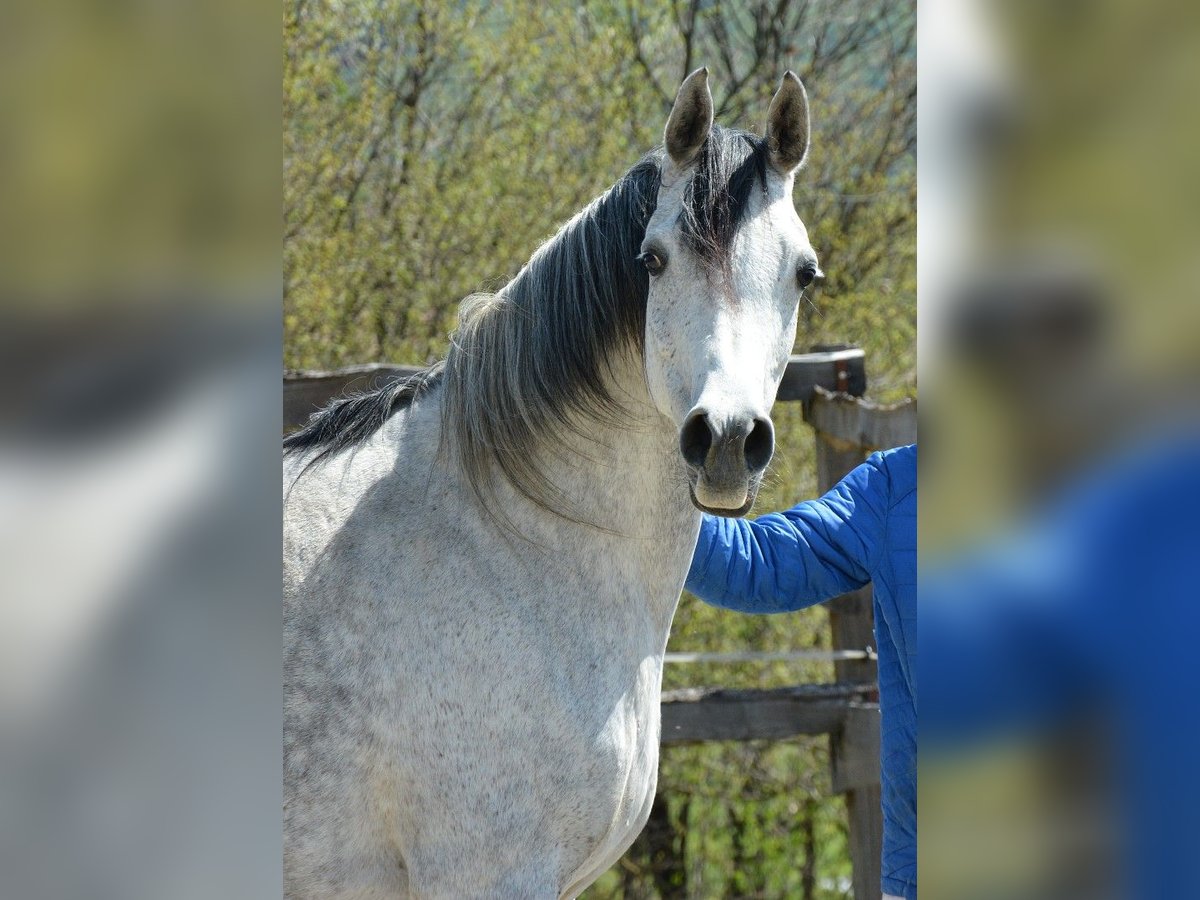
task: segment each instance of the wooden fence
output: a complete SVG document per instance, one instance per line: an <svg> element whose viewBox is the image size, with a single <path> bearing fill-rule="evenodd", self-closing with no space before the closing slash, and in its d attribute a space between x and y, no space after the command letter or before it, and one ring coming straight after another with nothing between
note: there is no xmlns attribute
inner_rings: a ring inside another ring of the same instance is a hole
<svg viewBox="0 0 1200 900"><path fill-rule="evenodd" d="M783 739L801 735L829 735L832 790L846 796L855 898L879 897L882 824L879 772L879 717L870 586L825 604L829 611L833 652L823 655L834 662L835 682L764 690L689 689L665 692L662 699L662 739L664 744L735 740ZM810 353L791 356L777 395L777 402L802 402L805 420L814 430L819 491L827 491L872 451L916 442L916 401L910 400L886 407L865 401L866 375L863 351L845 346L820 346ZM287 372L283 384L283 422L285 432L300 427L314 410L347 391L368 389L419 371L413 366L369 365L328 372Z"/></svg>

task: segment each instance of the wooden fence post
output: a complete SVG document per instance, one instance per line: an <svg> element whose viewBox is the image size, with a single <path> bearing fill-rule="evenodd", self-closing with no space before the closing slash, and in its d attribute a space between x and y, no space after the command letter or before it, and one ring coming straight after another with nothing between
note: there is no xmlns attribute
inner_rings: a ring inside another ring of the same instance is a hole
<svg viewBox="0 0 1200 900"><path fill-rule="evenodd" d="M877 748L873 759L868 759L870 743L865 748L843 729L830 736L834 790L844 792L848 818L853 896L858 900L873 900L881 894L882 814L880 788L877 777L873 783L846 783L838 774L848 770L864 770L878 774L879 761ZM818 492L824 494L863 461L866 455L863 446L844 435L829 434L818 428L813 411L823 398L817 397L805 403L806 418L814 428ZM874 647L872 594L870 585L842 596L828 604L833 649ZM835 661L835 679L840 682L876 682L877 671L873 660ZM867 386L863 383L846 392L861 397Z"/></svg>
<svg viewBox="0 0 1200 900"><path fill-rule="evenodd" d="M831 758L835 772L845 769L869 767L877 775L875 784L844 785L834 778L834 790L844 790L848 817L853 893L856 900L879 897L881 880L882 820L880 787L877 780L879 763L877 739L874 757L868 760L871 750L840 731L831 735ZM874 647L872 594L869 586L842 596L828 604L834 649ZM862 447L841 443L831 436L815 430L818 489L821 494L832 488L846 474L862 462L865 455ZM877 675L875 663L864 660L835 661L835 679L840 682L875 682ZM847 757L862 756L861 760Z"/></svg>

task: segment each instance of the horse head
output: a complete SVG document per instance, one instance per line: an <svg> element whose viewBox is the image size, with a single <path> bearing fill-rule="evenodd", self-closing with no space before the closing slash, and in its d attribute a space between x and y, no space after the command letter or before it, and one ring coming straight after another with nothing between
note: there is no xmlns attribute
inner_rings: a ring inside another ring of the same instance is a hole
<svg viewBox="0 0 1200 900"><path fill-rule="evenodd" d="M692 502L701 510L730 517L749 511L774 450L774 432L769 413L795 339L798 307L802 291L820 274L815 253L791 200L795 174L808 154L809 114L806 92L799 79L788 71L769 106L764 139L715 126L706 69L698 69L682 83L665 128L665 151L656 208L648 223L640 257L649 273L645 342L646 377L653 403L679 429L679 449L687 470Z"/></svg>

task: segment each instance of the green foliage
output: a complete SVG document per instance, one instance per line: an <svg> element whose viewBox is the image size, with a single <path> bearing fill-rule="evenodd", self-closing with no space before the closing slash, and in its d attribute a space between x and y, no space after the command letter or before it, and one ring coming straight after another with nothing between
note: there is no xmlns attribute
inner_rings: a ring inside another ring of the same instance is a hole
<svg viewBox="0 0 1200 900"><path fill-rule="evenodd" d="M796 205L829 277L806 296L796 345L845 341L865 347L874 395L888 398L915 391L915 4L885 0L741 0L737 3L592 0L574 5L472 0L290 0L284 20L284 362L294 368L324 368L370 361L425 362L444 356L460 298L504 283L559 224L597 195L659 141L676 85L692 68L708 64L719 122L758 131L783 70L795 69L809 89L813 121L813 152L797 183ZM662 803L646 832L625 859L588 892L587 897L844 897L849 872L841 802L828 796L826 743L812 739L777 743L666 748L661 765ZM751 617L715 610L685 596L672 633L671 649L781 649L828 646L827 615L821 610L780 617ZM775 409L779 450L758 509L781 508L815 492L810 435L794 403ZM827 664L667 667L665 688L701 683L761 688L832 678Z"/></svg>

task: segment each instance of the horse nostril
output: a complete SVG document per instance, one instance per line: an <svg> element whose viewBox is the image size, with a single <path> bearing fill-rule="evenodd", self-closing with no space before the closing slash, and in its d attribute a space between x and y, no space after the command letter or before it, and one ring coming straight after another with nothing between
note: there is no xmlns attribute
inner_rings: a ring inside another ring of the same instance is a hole
<svg viewBox="0 0 1200 900"><path fill-rule="evenodd" d="M773 454L773 427L769 419L763 418L756 418L744 443L744 453L747 468L752 472L757 472L766 468Z"/></svg>
<svg viewBox="0 0 1200 900"><path fill-rule="evenodd" d="M706 413L695 413L685 422L680 434L680 448L682 455L687 463L694 467L699 468L704 465L713 441L712 431Z"/></svg>

